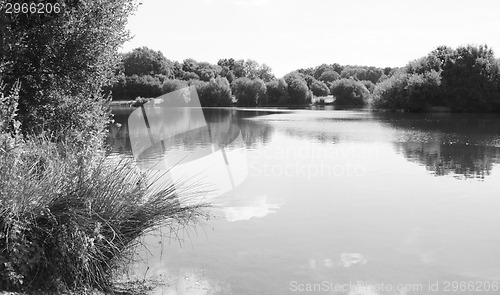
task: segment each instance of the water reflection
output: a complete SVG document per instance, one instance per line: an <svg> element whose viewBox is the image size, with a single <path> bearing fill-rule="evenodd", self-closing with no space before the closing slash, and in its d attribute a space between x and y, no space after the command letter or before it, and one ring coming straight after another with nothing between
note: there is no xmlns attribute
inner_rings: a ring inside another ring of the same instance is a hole
<svg viewBox="0 0 500 295"><path fill-rule="evenodd" d="M346 283L347 288L334 294L433 294L422 292L383 292L380 286L389 284L395 288L400 283L425 284L429 281L460 280L500 280L499 224L498 171L500 140L499 117L486 115L447 115L375 114L359 111L319 111L301 110L277 113L211 109L203 111L207 124L228 132L232 123L241 130L242 141L230 147L246 149L250 173L239 187L213 200L214 212L222 218L209 221L208 226L186 239L184 244L158 244L158 239L150 238L150 260L138 269L139 276L163 274L174 276L170 285L157 294L291 294L290 282L319 283L326 281ZM168 144L188 151L204 145L197 139L211 140L205 129L197 128L189 133L167 139ZM363 167L363 173L352 175L347 173L313 174L322 167ZM450 177L429 177L429 174L457 176L461 178L484 177L484 181L458 181ZM119 151L128 148L121 140L127 134L120 129L110 135L119 140ZM271 174L264 173L267 166Z"/></svg>
<svg viewBox="0 0 500 295"><path fill-rule="evenodd" d="M200 128L171 137L167 137L164 141L164 146L181 146L188 150L194 150L204 143L210 142L212 137L222 139L220 144L225 145L231 145L231 141L227 138L220 135L229 132L231 127L238 127L234 130L239 130L246 148L254 148L258 145L268 143L271 138L273 130L269 124L250 119L256 116L262 116L271 113L267 111L239 111L232 109L203 109L204 118L212 132L210 134L207 129L203 128L203 122L201 122ZM127 154L132 155L132 147L129 140L131 135L128 124L128 118L134 109L128 108L117 108L113 110L115 123L110 125L107 141L111 153ZM165 125L163 121L158 123L153 123L152 128L159 129ZM166 116L165 113L160 116Z"/></svg>
<svg viewBox="0 0 500 295"><path fill-rule="evenodd" d="M454 143L456 144L439 141L427 143L417 142L396 143L396 146L399 152L412 161L423 164L428 170L432 171L435 175L440 176L451 174L458 178L462 177L469 178L478 178L483 179L490 174L494 164L500 163L500 148L488 146Z"/></svg>
<svg viewBox="0 0 500 295"><path fill-rule="evenodd" d="M457 178L474 178L483 179L490 174L494 164L500 164L500 119L497 115L489 114L424 114L378 114L377 118L392 128L398 131L394 143L397 150L409 160L423 165L436 176L453 175Z"/></svg>
<svg viewBox="0 0 500 295"><path fill-rule="evenodd" d="M239 198L240 202L232 202L226 206L221 206L221 210L223 211L225 220L232 222L235 221L248 220L252 218L261 218L276 212L280 208L281 204L273 203L269 202L266 195L258 195L253 198Z"/></svg>

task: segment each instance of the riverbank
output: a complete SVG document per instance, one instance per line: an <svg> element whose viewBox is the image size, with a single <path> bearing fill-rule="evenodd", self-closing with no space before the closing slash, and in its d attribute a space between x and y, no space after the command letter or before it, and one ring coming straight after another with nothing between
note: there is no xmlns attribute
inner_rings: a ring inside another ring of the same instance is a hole
<svg viewBox="0 0 500 295"><path fill-rule="evenodd" d="M78 292L73 291L61 290L49 291L35 290L20 292L0 291L0 295L112 295L145 295L152 294L155 290L166 287L171 285L164 280L156 279L145 279L147 280L128 281L118 282L114 284L112 291L106 292L95 290L78 291Z"/></svg>

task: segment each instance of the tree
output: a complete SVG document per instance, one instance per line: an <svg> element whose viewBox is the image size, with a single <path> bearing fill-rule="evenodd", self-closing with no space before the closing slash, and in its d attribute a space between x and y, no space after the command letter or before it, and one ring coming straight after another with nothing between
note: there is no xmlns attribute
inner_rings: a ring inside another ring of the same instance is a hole
<svg viewBox="0 0 500 295"><path fill-rule="evenodd" d="M371 94L372 93L375 91L376 85L372 82L367 80L363 80L361 81L360 81L368 90Z"/></svg>
<svg viewBox="0 0 500 295"><path fill-rule="evenodd" d="M334 95L335 99L334 104L339 105L358 106L365 105L368 101L370 94L366 87L361 82L350 79L342 79L334 82L333 83L330 90L331 94Z"/></svg>
<svg viewBox="0 0 500 295"><path fill-rule="evenodd" d="M242 77L237 79L233 82L232 89L237 101L237 104L241 106L256 106L263 103L261 100L265 99L266 93L266 85L262 80L258 79L253 80L245 77Z"/></svg>
<svg viewBox="0 0 500 295"><path fill-rule="evenodd" d="M342 78L360 80L366 80L370 81L375 84L380 78L384 74L383 70L375 67L357 66L346 66L342 71L340 75Z"/></svg>
<svg viewBox="0 0 500 295"><path fill-rule="evenodd" d="M298 72L292 72L284 76L284 79L287 85L288 85L289 103L293 105L299 105L303 104L310 103L311 96L309 92L309 89L305 80Z"/></svg>
<svg viewBox="0 0 500 295"><path fill-rule="evenodd" d="M264 64L263 64L258 68L257 73L258 78L259 78L265 82L269 82L276 79L275 75L273 74L272 70L268 65Z"/></svg>
<svg viewBox="0 0 500 295"><path fill-rule="evenodd" d="M320 76L318 80L322 81L326 83L331 82L333 82L339 79L340 79L340 75L336 72L332 70L326 70L328 71L324 71Z"/></svg>
<svg viewBox="0 0 500 295"><path fill-rule="evenodd" d="M234 74L236 78L245 77L247 77L248 73L246 72L245 61L241 59L234 61L234 64L232 69L231 69Z"/></svg>
<svg viewBox="0 0 500 295"><path fill-rule="evenodd" d="M185 72L196 73L196 72L198 68L198 62L195 60L191 58L187 58L189 59L185 59L182 64L182 70Z"/></svg>
<svg viewBox="0 0 500 295"><path fill-rule="evenodd" d="M500 111L500 67L498 62L495 58L492 49L485 45L476 46L466 46L457 48L452 54L446 53L442 69L443 96L444 94L449 105L455 111L485 112Z"/></svg>
<svg viewBox="0 0 500 295"><path fill-rule="evenodd" d="M320 79L320 76L324 73L322 72L329 71L334 71L334 68L332 66L325 64L323 64L315 68L314 73L314 75L313 75L315 79Z"/></svg>
<svg viewBox="0 0 500 295"><path fill-rule="evenodd" d="M90 145L99 145L105 134L105 126L108 121L107 104L103 96L102 87L110 85L119 59L118 49L129 37L125 27L127 18L134 9L135 5L133 0L101 0L97 1L85 0L76 1L60 0L61 9L59 13L45 14L11 14L1 13L0 18L0 78L9 87L18 81L21 83L19 116L24 132L39 132L45 130L53 134L55 139L74 138L75 144Z"/></svg>
<svg viewBox="0 0 500 295"><path fill-rule="evenodd" d="M442 105L440 92L441 78L440 73L433 70L421 74L415 73L407 73L401 70L389 78L378 84L374 92L374 99L373 104L375 108L397 110L403 110L413 112L421 112L429 110L432 107Z"/></svg>
<svg viewBox="0 0 500 295"><path fill-rule="evenodd" d="M426 56L409 63L403 68L399 70L389 78L378 84L374 93L374 105L379 108L385 108L393 110L399 109L409 111L426 111L434 107L448 107L451 111L466 112L495 112L500 111L500 65L495 58L492 50L486 46L467 46L460 47L455 50L441 45Z"/></svg>
<svg viewBox="0 0 500 295"><path fill-rule="evenodd" d="M207 82L216 77L220 75L222 69L221 67L217 65L213 65L207 62L199 62L196 67L195 72L199 77L202 80Z"/></svg>
<svg viewBox="0 0 500 295"><path fill-rule="evenodd" d="M173 79L171 80L165 80L162 85L161 88L161 93L163 94L172 92L178 90L182 88L188 87L188 82L181 80L177 79Z"/></svg>
<svg viewBox="0 0 500 295"><path fill-rule="evenodd" d="M184 72L183 78L182 79L187 81L192 80L199 80L200 78L196 73L192 72Z"/></svg>
<svg viewBox="0 0 500 295"><path fill-rule="evenodd" d="M325 83L321 81L316 80L315 79L311 85L311 90L314 95L318 97L323 96L327 96L329 93L329 89Z"/></svg>
<svg viewBox="0 0 500 295"><path fill-rule="evenodd" d="M141 76L134 75L126 78L126 82L124 99L130 100L131 99L136 99L137 97L150 98L154 98L160 96L162 93L161 83L158 78L149 75L145 75Z"/></svg>
<svg viewBox="0 0 500 295"><path fill-rule="evenodd" d="M251 79L255 79L259 77L258 74L258 70L260 66L255 60L247 59L244 63L244 70L246 74L246 78L247 77Z"/></svg>
<svg viewBox="0 0 500 295"><path fill-rule="evenodd" d="M201 106L229 106L232 104L231 93L231 88L227 79L222 77L218 77L207 82L198 81L194 83L196 87L200 100Z"/></svg>
<svg viewBox="0 0 500 295"><path fill-rule="evenodd" d="M168 78L172 78L174 74L173 67L173 63L164 56L160 51L156 51L146 47L140 47L132 50L132 52L126 53L123 58L124 73L128 76L136 75L140 76L145 75L152 75L161 74L167 76Z"/></svg>
<svg viewBox="0 0 500 295"><path fill-rule="evenodd" d="M288 92L288 86L284 79L277 79L279 80L274 80L266 83L267 101L267 105L275 106L276 105L284 105L288 104L289 97Z"/></svg>

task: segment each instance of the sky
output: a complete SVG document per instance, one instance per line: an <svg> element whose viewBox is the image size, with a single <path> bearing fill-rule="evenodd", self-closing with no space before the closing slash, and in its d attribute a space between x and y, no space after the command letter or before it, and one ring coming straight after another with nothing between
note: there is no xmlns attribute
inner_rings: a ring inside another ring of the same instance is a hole
<svg viewBox="0 0 500 295"><path fill-rule="evenodd" d="M352 0L346 1L326 0L143 0L134 16L129 18L128 28L134 38L123 46L122 51L126 52L142 46L161 51L168 59L181 61L187 58L215 63L221 58L252 59L271 67L275 75L280 77L296 69L316 66L321 64L362 65L381 67L399 67L426 54L441 44L454 47L469 44L486 44L495 50L496 57L500 57L500 0L421 0L417 1L395 0Z"/></svg>

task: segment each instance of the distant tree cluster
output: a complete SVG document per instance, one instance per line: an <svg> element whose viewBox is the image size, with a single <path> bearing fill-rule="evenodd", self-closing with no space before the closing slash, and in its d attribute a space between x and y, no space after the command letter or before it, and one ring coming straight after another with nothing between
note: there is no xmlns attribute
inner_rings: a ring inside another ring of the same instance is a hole
<svg viewBox="0 0 500 295"><path fill-rule="evenodd" d="M445 46L439 47L431 52L427 56L411 62L403 68L398 70L393 76L378 84L374 93L374 107L382 109L399 110L418 112L426 111L436 107L443 107L458 112L500 112L500 62L495 58L492 50L486 46L473 46L469 45L453 49Z"/></svg>
<svg viewBox="0 0 500 295"><path fill-rule="evenodd" d="M335 101L336 105L345 106L362 106L368 103L370 97L370 93L369 91L362 82L351 79L344 79L346 78L335 81L331 87L331 92L336 99Z"/></svg>
<svg viewBox="0 0 500 295"><path fill-rule="evenodd" d="M211 64L207 62L199 62L193 59L186 59L182 63L167 59L161 52L145 47L135 49L128 53L122 54L121 64L116 70L116 76L114 85L106 90L111 90L113 100L131 100L140 97L157 97L163 94L174 91L187 86L195 86L201 102L203 106L228 106L233 104L233 97L241 105L257 105L265 102L265 82L276 80L270 67L264 64L260 64L253 60L246 60L222 59L216 64ZM263 85L263 89L256 91L244 88L253 85ZM250 93L256 97L249 98ZM248 79L252 83L246 83Z"/></svg>
<svg viewBox="0 0 500 295"><path fill-rule="evenodd" d="M110 89L114 100L131 100L140 97L157 97L165 93L171 92L187 86L195 86L201 102L202 106L229 106L234 104L242 106L293 105L301 105L310 103L313 92L317 95L327 95L329 90L325 83L297 72L293 72L278 80L274 75L270 67L252 60L220 59L216 65L205 62L198 62L193 59L186 59L182 63L170 61L160 52L142 46L122 55L122 62L116 70L115 82Z"/></svg>
<svg viewBox="0 0 500 295"><path fill-rule="evenodd" d="M391 76L395 71L391 68L380 68L364 66L343 66L335 63L333 64L323 64L313 68L301 69L297 71L307 82L312 94L317 97L322 97L331 94L335 97L334 105L345 106L362 106L368 104L375 89L375 85Z"/></svg>
<svg viewBox="0 0 500 295"><path fill-rule="evenodd" d="M135 49L131 52L122 55L122 62L116 72L116 82L111 88L114 100L129 100L138 97L155 97L191 85L195 85L203 106L286 106L310 104L315 96L321 98L329 95L333 96L335 105L344 106L362 106L370 104L373 108L417 112L426 111L435 107L442 107L457 111L500 111L500 62L495 58L492 50L486 46L466 46L455 49L443 46L437 48L426 56L411 62L403 68L383 68L334 64L324 64L314 67L296 70L279 79L274 76L270 67L252 60L221 59L215 64L188 59L182 62L170 61L160 52L144 47Z"/></svg>

